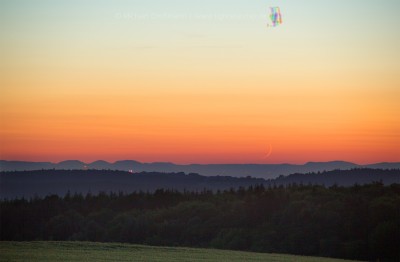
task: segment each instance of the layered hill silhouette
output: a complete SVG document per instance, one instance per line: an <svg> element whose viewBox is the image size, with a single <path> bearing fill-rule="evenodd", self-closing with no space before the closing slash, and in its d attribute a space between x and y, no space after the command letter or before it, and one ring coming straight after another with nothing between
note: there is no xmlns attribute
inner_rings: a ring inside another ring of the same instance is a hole
<svg viewBox="0 0 400 262"><path fill-rule="evenodd" d="M360 165L349 162L342 161L320 162L309 162L303 165L289 164L196 164L182 165L165 162L143 163L133 160L124 160L111 163L101 160L90 163L86 163L76 160L68 160L57 163L43 162L9 161L0 160L0 171L23 171L49 169L74 170L86 170L86 169L131 171L138 172L166 172L170 173L174 172L195 173L206 176L224 176L228 175L234 177L250 176L259 178L270 179L275 178L281 175L287 175L295 173L301 173L318 172L334 170L347 170L355 168L392 169L400 169L400 162L390 163L379 163L367 165Z"/></svg>
<svg viewBox="0 0 400 262"><path fill-rule="evenodd" d="M96 194L100 192L119 192L130 193L135 191L152 192L158 189L167 189L180 191L225 190L233 188L246 187L258 185L273 186L300 184L308 185L309 184L330 186L334 185L345 186L360 185L375 182L379 182L385 184L400 183L400 169L380 169L358 168L349 170L338 170L303 174L297 173L287 176L283 176L273 179L265 179L248 176L239 178L228 176L203 176L193 173L186 174L182 172L176 173L146 172L135 173L113 170L43 170L31 171L12 171L0 172L0 197L10 199L23 197L28 198L36 196L42 197L52 194L63 196L68 192L85 194L89 193Z"/></svg>

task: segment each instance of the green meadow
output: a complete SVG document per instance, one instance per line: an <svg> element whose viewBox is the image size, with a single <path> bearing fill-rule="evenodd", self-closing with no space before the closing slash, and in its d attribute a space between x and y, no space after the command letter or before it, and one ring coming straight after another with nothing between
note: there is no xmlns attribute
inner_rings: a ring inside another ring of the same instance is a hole
<svg viewBox="0 0 400 262"><path fill-rule="evenodd" d="M240 261L294 261L298 262L307 261L323 262L346 261L346 260L316 257L310 257L279 254L256 253L250 252L234 251L210 249L172 247L159 247L139 245L112 243L74 242L43 242L0 242L0 261L55 261L59 262L64 261L164 261L227 261L231 262Z"/></svg>

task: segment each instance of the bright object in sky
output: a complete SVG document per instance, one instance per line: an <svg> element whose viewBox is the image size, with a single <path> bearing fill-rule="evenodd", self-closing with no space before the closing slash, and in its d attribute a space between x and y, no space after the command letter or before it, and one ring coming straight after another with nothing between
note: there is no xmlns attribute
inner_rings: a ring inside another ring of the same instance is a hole
<svg viewBox="0 0 400 262"><path fill-rule="evenodd" d="M270 18L272 22L272 26L275 27L278 25L282 24L282 16L279 7L270 7L271 15L270 13Z"/></svg>

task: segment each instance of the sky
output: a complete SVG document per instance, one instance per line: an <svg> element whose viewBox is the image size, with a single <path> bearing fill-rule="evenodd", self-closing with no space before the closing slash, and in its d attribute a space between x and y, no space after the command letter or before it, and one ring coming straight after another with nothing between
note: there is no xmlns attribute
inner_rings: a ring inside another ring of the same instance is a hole
<svg viewBox="0 0 400 262"><path fill-rule="evenodd" d="M400 161L400 0L211 0L195 1L187 0L107 1L1 0L0 6L0 159L57 162L68 159L77 159L88 162L100 159L111 161L130 159L146 162L203 163L304 163L310 161L344 160L362 164ZM270 7L279 7L283 23L273 27L270 17Z"/></svg>

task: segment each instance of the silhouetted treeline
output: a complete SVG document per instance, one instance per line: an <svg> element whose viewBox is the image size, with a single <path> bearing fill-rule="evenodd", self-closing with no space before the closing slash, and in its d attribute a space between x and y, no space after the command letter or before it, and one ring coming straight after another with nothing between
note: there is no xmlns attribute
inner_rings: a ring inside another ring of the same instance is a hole
<svg viewBox="0 0 400 262"><path fill-rule="evenodd" d="M7 200L0 201L1 219L1 240L74 240L111 242L124 242L155 245L205 247L266 252L273 252L367 260L400 261L400 184L385 186L380 182L367 185L347 187L302 186L294 184L286 187L280 186L257 186L213 192L208 190L198 192L162 190L157 190L153 193L136 192L131 194L117 193L103 193L96 195L68 194L64 197L53 195L42 198Z"/></svg>
<svg viewBox="0 0 400 262"><path fill-rule="evenodd" d="M43 197L50 194L55 194L63 196L69 191L85 194L89 192L96 194L100 192L118 192L122 191L128 193L136 191L146 191L153 192L159 188L175 190L182 192L185 190L193 191L206 189L215 191L233 188L246 187L256 184L262 184L266 186L297 184L352 186L356 183L360 185L380 181L386 185L394 183L400 183L400 169L379 169L359 168L361 169L343 170L339 170L302 174L294 174L287 176L281 176L275 179L268 179L256 178L249 176L240 178L228 176L202 176L194 173L186 174L182 172L176 173L145 172L137 173L130 173L125 171L105 170L44 170L32 171L0 172L0 198L15 198L39 196Z"/></svg>

